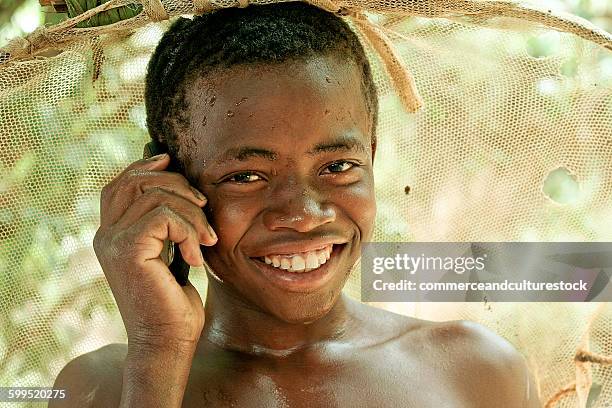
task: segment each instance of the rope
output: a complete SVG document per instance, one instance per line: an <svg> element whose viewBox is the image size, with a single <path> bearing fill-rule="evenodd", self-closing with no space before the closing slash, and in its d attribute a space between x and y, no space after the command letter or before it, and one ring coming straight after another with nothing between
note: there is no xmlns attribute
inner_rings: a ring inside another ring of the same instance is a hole
<svg viewBox="0 0 612 408"><path fill-rule="evenodd" d="M572 383L558 391L557 393L553 395L545 405L544 408L554 408L557 403L568 396L576 392L576 384Z"/></svg>
<svg viewBox="0 0 612 408"><path fill-rule="evenodd" d="M384 66L392 81L406 110L410 112L416 112L423 104L417 89L414 78L399 56L392 42L385 33L382 28L369 21L365 14L342 9L331 0L307 0L310 4L330 12L350 16L380 56ZM97 7L86 11L78 16L50 29L41 27L25 38L18 38L9 43L5 51L13 58L26 56L34 54L37 50L51 46L53 42L50 34L73 27L81 21L85 20L96 14L106 10L124 5L127 0L112 0ZM169 19L169 15L160 0L142 0L143 11L151 21L161 21ZM192 0L193 11L197 14L212 11L215 7L210 0ZM243 8L249 6L249 0L237 0L237 6Z"/></svg>
<svg viewBox="0 0 612 408"><path fill-rule="evenodd" d="M308 3L325 10L343 16L350 17L355 24L361 31L371 44L379 55L388 74L400 98L405 109L409 112L415 112L419 110L423 104L422 100L420 96L413 76L398 54L397 50L389 38L384 31L384 27L380 27L369 20L364 13L357 11L339 7L331 0L307 0Z"/></svg>
<svg viewBox="0 0 612 408"><path fill-rule="evenodd" d="M355 8L347 13L331 0L305 0L310 4L330 12L351 16L355 22L379 53L387 71L407 110L413 112L419 109L422 104L413 78L407 67L403 64L391 42L381 27L367 20L363 11L372 8L381 12L392 11L404 15L423 15L430 17L478 16L485 18L500 16L529 20L562 31L573 33L612 50L612 35L583 19L573 16L546 11L505 1L443 0L430 0L413 3L407 0L403 3L396 3L393 10L386 10L386 4L372 4L364 3L363 7ZM32 57L39 52L66 42L85 33L99 35L104 33L131 29L129 23L123 24L139 16L104 26L89 28L75 29L76 24L104 11L133 3L133 0L111 0L50 28L42 27L25 37L13 39L0 53L0 63L5 63L18 58ZM160 0L141 0L144 14L152 21L167 20L170 16ZM182 0L191 2L193 12L198 15L218 8L208 0ZM249 0L237 0L237 6L242 8L249 6Z"/></svg>
<svg viewBox="0 0 612 408"><path fill-rule="evenodd" d="M407 67L399 56L397 51L390 39L379 26L369 21L364 13L357 13L352 16L356 24L362 31L366 37L380 56L384 66L388 73L394 86L399 95L403 105L408 112L415 112L419 110L423 104L422 100L418 92L414 78Z"/></svg>
<svg viewBox="0 0 612 408"><path fill-rule="evenodd" d="M479 1L473 0L423 0L416 2L406 0L397 3L373 2L363 2L361 6L353 9L362 11L371 10L383 13L391 12L399 15L449 18L468 16L485 19L496 17L506 17L534 22L553 29L574 34L612 50L612 35L584 19L565 13L559 13L529 5L528 6L502 0ZM4 62L18 58L31 57L37 52L77 38L86 33L99 34L121 30L134 29L121 22L98 27L74 29L76 24L106 10L134 3L134 0L111 0L50 28L42 27L25 37L13 39L0 53L0 55L10 54L10 58L1 58ZM141 0L144 14L152 21L161 21L169 18L169 14L163 6L160 0ZM194 13L199 14L210 11L219 7L212 5L210 0L176 0L177 6L190 4ZM305 0L312 4L330 12L337 12L341 9L331 0ZM249 0L237 0L238 7L247 7ZM378 28L371 26L370 34L375 34ZM405 78L397 82L409 83L410 79ZM388 42L382 35L380 43ZM130 21L138 16L123 21Z"/></svg>
<svg viewBox="0 0 612 408"><path fill-rule="evenodd" d="M106 32L114 31L121 23L125 24L127 20L101 27L74 29L77 24L88 19L104 11L130 4L131 0L111 0L77 16L64 21L50 27L40 27L25 37L18 37L12 40L1 50L0 54L9 54L10 58L4 61L9 61L20 58L30 57L39 52L56 46L62 43L70 41L70 35L62 35L73 30L74 37L79 36L83 33L93 32L99 34Z"/></svg>
<svg viewBox="0 0 612 408"><path fill-rule="evenodd" d="M612 356L606 356L594 353L584 350L579 350L576 354L574 358L575 361L581 363L593 363L603 365L612 365ZM576 383L574 382L560 390L551 397L545 405L544 408L554 408L559 401L577 392Z"/></svg>
<svg viewBox="0 0 612 408"><path fill-rule="evenodd" d="M585 362L598 364L603 365L612 365L612 356L606 356L594 353L584 350L579 350L576 354L574 358L575 362Z"/></svg>

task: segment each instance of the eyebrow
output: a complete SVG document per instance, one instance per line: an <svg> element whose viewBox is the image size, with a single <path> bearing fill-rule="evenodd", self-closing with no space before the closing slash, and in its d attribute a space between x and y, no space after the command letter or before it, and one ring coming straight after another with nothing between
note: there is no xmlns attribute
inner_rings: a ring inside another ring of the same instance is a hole
<svg viewBox="0 0 612 408"><path fill-rule="evenodd" d="M278 154L272 151L260 148L248 146L242 146L244 147L232 148L228 149L221 157L220 155L219 161L225 161L234 160L245 161L251 158L257 157L266 159L272 161L276 160L278 158Z"/></svg>
<svg viewBox="0 0 612 408"><path fill-rule="evenodd" d="M320 153L342 151L355 151L367 153L367 149L358 139L348 136L341 136L330 141L317 144L306 153L312 156ZM273 151L251 146L244 146L242 147L230 148L219 157L218 161L221 162L233 160L246 161L252 158L263 158L270 161L274 161L278 159L279 154Z"/></svg>
<svg viewBox="0 0 612 408"><path fill-rule="evenodd" d="M342 136L336 138L329 142L320 143L316 145L310 150L306 153L310 155L315 155L319 153L329 152L344 151L357 151L363 153L367 153L367 149L358 139L348 136Z"/></svg>

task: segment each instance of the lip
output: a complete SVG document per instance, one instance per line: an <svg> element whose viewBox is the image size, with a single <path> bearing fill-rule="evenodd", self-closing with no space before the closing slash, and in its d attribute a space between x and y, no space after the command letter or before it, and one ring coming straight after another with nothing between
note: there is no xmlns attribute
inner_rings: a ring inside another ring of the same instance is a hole
<svg viewBox="0 0 612 408"><path fill-rule="evenodd" d="M304 240L293 242L284 242L280 244L262 246L261 250L256 250L251 254L247 255L251 258L255 258L273 255L291 255L313 251L321 249L331 244L336 245L342 245L347 243L346 239L336 238L329 238L325 239L316 239L305 241Z"/></svg>
<svg viewBox="0 0 612 408"><path fill-rule="evenodd" d="M281 269L273 267L255 258L250 258L250 260L267 280L273 285L285 291L302 293L313 292L326 284L333 276L333 272L336 268L343 252L347 244L337 244L333 246L330 258L327 262L318 268L308 272L297 273L293 272L287 272Z"/></svg>

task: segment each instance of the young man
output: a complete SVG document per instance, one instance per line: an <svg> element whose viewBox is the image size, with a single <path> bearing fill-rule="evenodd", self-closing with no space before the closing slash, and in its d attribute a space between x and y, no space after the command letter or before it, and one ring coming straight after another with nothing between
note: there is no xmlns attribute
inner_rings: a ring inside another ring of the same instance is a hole
<svg viewBox="0 0 612 408"><path fill-rule="evenodd" d="M93 244L125 322L129 345L112 344L71 361L58 376L54 387L66 389L68 398L49 407L210 407L538 407L536 392L522 357L505 340L470 322L433 323L393 314L352 301L340 292L360 254L361 244L371 238L375 215L373 168L377 102L370 68L358 39L339 17L299 2L219 11L193 20L181 19L163 37L151 61L147 79L146 100L150 135L168 148L170 155L134 162L103 189L101 201L101 225ZM165 238L177 242L183 258L192 266L202 266L201 253L216 277L210 277L205 308L193 285L179 286L160 257ZM172 159L179 172L164 171Z"/></svg>

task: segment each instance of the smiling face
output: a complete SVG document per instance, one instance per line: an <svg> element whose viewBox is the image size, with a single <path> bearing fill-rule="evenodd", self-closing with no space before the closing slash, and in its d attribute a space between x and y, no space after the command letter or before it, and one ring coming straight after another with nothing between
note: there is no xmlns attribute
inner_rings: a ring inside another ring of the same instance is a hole
<svg viewBox="0 0 612 408"><path fill-rule="evenodd" d="M190 82L185 92L189 121L179 132L179 157L185 166L188 179L207 196L206 214L219 239L216 245L202 248L207 263L224 282L221 287L253 306L286 322L309 322L324 316L336 301L360 252L361 243L370 239L376 212L372 164L373 156L371 125L357 67L331 56L322 56L275 66L236 66Z"/></svg>

